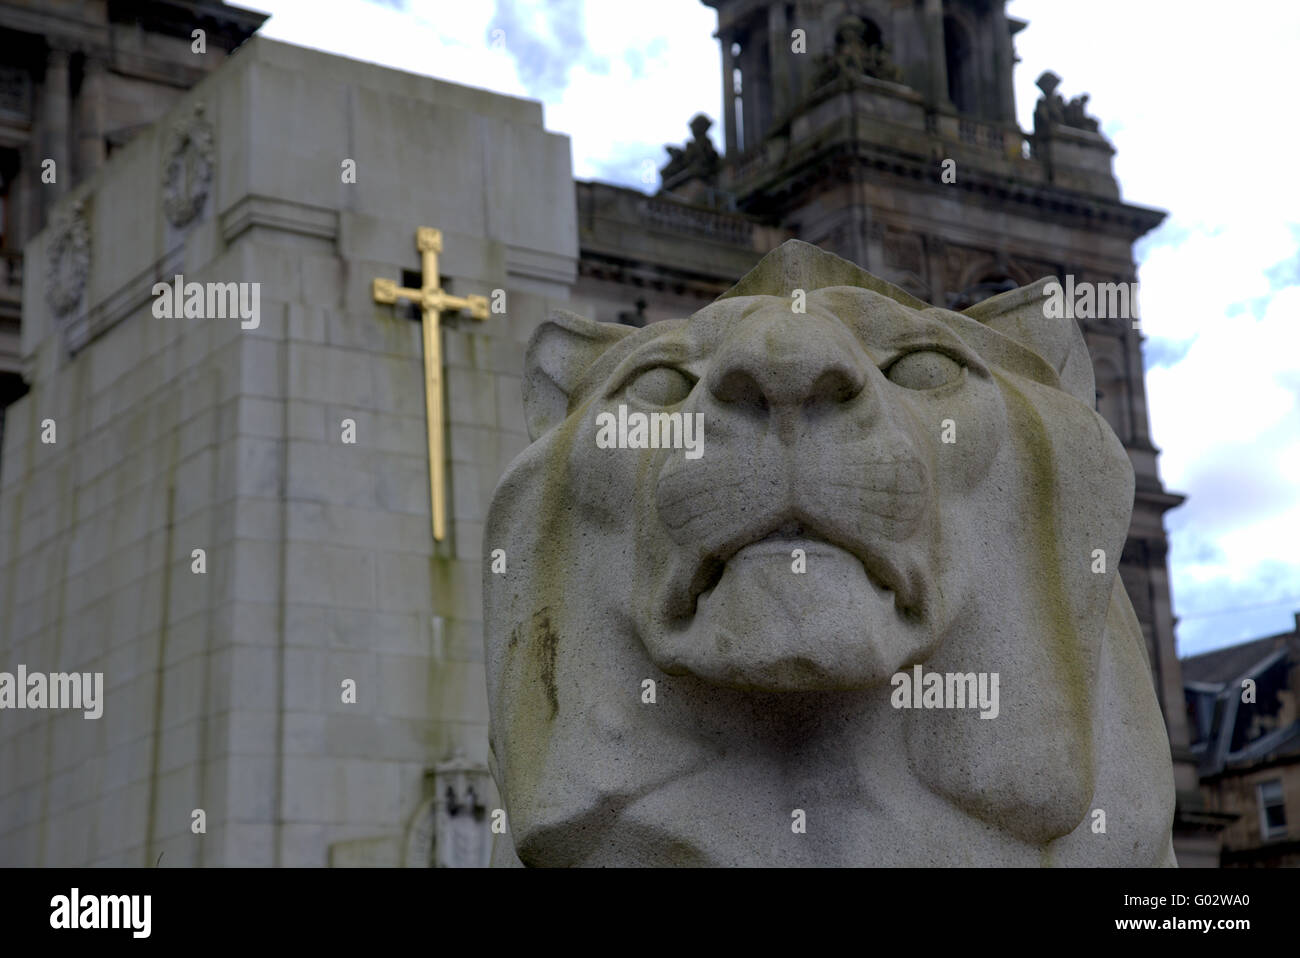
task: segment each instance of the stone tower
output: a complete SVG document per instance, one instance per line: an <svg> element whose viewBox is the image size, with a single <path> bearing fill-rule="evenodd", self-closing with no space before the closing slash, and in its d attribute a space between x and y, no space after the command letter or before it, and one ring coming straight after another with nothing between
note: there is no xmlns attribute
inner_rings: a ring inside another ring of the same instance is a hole
<svg viewBox="0 0 1300 958"><path fill-rule="evenodd" d="M645 322L695 309L733 281L738 261L751 262L785 236L799 238L845 257L934 305L962 309L990 295L1050 275L1076 283L1128 283L1136 280L1132 243L1162 222L1165 213L1122 201L1112 170L1114 149L1085 110L1087 97L1062 98L1055 74L1044 73L1032 133L1017 125L1013 87L1014 35L1028 24L1006 15L1002 0L702 0L718 12L725 150L718 156L707 139L708 118L692 121L693 141L670 149L660 194L649 198L600 184L579 183L580 279L575 295L599 320ZM1095 365L1097 409L1113 427L1131 456L1137 487L1129 537L1120 561L1122 577L1142 626L1155 686L1170 735L1179 797L1176 846L1182 864L1217 864L1215 822L1200 814L1173 629L1163 514L1184 498L1163 489L1149 429L1139 331L1129 319L1079 319Z"/></svg>

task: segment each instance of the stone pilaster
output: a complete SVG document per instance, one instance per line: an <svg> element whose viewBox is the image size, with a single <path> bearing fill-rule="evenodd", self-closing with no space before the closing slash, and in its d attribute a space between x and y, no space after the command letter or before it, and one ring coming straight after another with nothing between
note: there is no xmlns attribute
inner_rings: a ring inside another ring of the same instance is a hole
<svg viewBox="0 0 1300 958"><path fill-rule="evenodd" d="M104 133L104 63L98 56L88 55L85 60L83 80L78 100L78 178L83 179L93 175L103 163L105 158Z"/></svg>
<svg viewBox="0 0 1300 958"><path fill-rule="evenodd" d="M44 120L43 155L39 160L50 159L55 160L57 173L55 183L47 185L56 197L66 192L69 187L70 166L69 133L69 51L56 47L50 49L47 55L43 98L44 104Z"/></svg>
<svg viewBox="0 0 1300 958"><path fill-rule="evenodd" d="M734 76L735 64L730 50L734 41L730 34L720 34L719 39L721 48L723 81L722 86L723 117L725 133L725 155L730 158L737 155L737 130L735 106L735 87Z"/></svg>
<svg viewBox="0 0 1300 958"><path fill-rule="evenodd" d="M1007 124L1016 124L1013 70L1016 61L1009 24L1002 10L997 10L994 14L993 36L997 102L997 116L1000 121Z"/></svg>
<svg viewBox="0 0 1300 958"><path fill-rule="evenodd" d="M784 4L777 3L768 7L768 43L771 83L771 109L773 122L785 114L791 103L790 37L787 28Z"/></svg>
<svg viewBox="0 0 1300 958"><path fill-rule="evenodd" d="M947 93L946 57L945 51L942 0L925 0L924 17L927 51L929 86L929 100L932 107L951 106Z"/></svg>

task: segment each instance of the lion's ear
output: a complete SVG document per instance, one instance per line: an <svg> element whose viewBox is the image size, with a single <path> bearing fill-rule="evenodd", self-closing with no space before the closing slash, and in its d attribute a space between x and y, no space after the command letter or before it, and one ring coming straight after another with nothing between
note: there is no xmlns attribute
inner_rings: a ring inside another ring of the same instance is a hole
<svg viewBox="0 0 1300 958"><path fill-rule="evenodd" d="M554 309L531 336L526 352L523 394L525 413L530 439L535 440L567 417L570 396L584 373L606 349L633 331L633 327L595 322L561 309Z"/></svg>
<svg viewBox="0 0 1300 958"><path fill-rule="evenodd" d="M1045 305L1047 301L1046 286L1057 283L1053 277L1045 277L1036 282L992 297L963 310L963 314L980 322L1037 353L1056 370L1063 390L1091 407L1095 405L1095 383L1092 362L1078 324L1070 317L1048 317Z"/></svg>

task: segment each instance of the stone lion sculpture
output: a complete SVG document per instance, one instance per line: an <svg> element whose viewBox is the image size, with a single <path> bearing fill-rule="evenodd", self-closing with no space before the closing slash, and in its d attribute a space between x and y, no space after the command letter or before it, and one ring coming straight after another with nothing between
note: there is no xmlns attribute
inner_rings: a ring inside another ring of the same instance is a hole
<svg viewBox="0 0 1300 958"><path fill-rule="evenodd" d="M526 357L525 408L532 442L498 484L486 521L485 546L506 551L506 572L485 572L485 633L493 772L506 805L509 841L497 840L497 865L1171 865L1174 790L1169 748L1138 623L1116 570L1130 519L1134 476L1123 446L1095 410L1092 366L1075 321L1044 317L1044 280L955 312L932 307L819 248L792 240L770 254L732 289L691 317L633 329L557 312L533 335ZM640 412L696 416L704 441L692 458L663 424L661 443L597 443L602 424ZM931 697L928 673L957 677L982 708L956 703L949 684Z"/></svg>

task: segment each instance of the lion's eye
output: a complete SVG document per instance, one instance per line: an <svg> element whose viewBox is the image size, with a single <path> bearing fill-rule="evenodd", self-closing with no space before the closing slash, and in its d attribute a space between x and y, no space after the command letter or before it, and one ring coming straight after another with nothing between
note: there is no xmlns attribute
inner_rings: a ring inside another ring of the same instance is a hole
<svg viewBox="0 0 1300 958"><path fill-rule="evenodd" d="M954 382L961 374L963 366L948 356L933 350L917 350L901 357L888 368L886 375L894 383L903 387L914 390L926 390L936 388Z"/></svg>
<svg viewBox="0 0 1300 958"><path fill-rule="evenodd" d="M657 406L671 406L683 401L690 393L695 383L694 379L676 368L668 366L660 366L647 369L636 376L627 386L628 393L634 398L646 404Z"/></svg>

